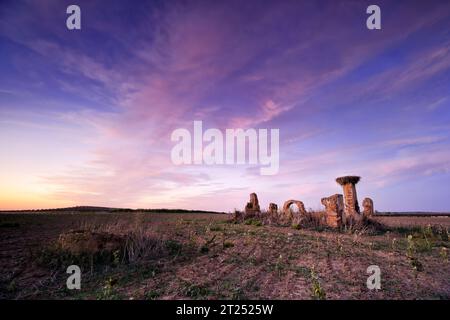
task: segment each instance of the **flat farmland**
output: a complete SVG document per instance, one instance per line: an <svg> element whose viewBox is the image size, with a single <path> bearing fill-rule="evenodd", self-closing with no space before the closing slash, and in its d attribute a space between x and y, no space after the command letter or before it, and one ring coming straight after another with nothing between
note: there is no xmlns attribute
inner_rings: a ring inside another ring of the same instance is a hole
<svg viewBox="0 0 450 320"><path fill-rule="evenodd" d="M289 226L262 225L251 220L234 224L226 214L191 213L94 212L4 213L0 215L0 299L403 299L450 299L450 265L448 261L450 217L380 217L374 218L384 226L381 230L372 231L363 229L351 231L307 228L293 228ZM82 271L81 290L66 289L67 267L73 264L79 265ZM366 283L368 277L367 268L372 265L380 266L381 273L381 290L368 290ZM86 235L93 236L87 243L92 244L85 253L74 254L73 247L86 239ZM116 249L107 251L112 239L119 245ZM70 242L74 235L80 236L76 242Z"/></svg>

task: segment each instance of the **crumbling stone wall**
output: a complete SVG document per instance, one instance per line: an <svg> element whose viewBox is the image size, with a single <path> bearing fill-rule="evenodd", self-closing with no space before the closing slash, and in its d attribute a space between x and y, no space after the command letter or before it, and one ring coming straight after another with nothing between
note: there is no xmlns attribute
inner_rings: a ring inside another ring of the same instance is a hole
<svg viewBox="0 0 450 320"><path fill-rule="evenodd" d="M276 215L278 212L278 208L277 204L273 203L270 203L269 206L269 211L268 209L269 214Z"/></svg>
<svg viewBox="0 0 450 320"><path fill-rule="evenodd" d="M251 193L250 196L250 202L247 203L244 211L245 213L245 218L251 217L261 214L258 198L256 194L257 193Z"/></svg>
<svg viewBox="0 0 450 320"><path fill-rule="evenodd" d="M343 196L340 194L336 194L329 197L323 198L322 197L321 202L325 207L325 216L326 224L330 227L336 228L341 226L345 224L344 205Z"/></svg>
<svg viewBox="0 0 450 320"><path fill-rule="evenodd" d="M322 198L321 202L325 207L325 216L317 218L317 216L307 215L303 202L298 200L288 200L284 203L281 213L278 212L278 206L274 203L270 203L268 208L267 215L262 216L258 199L256 193L250 193L250 200L245 207L244 213L237 212L232 216L237 220L242 220L251 217L258 217L263 219L263 221L271 223L273 221L285 223L300 224L302 221L306 223L305 218L314 218L313 223L325 221L328 226L335 228L345 225L350 225L374 214L373 201L369 198L365 198L363 202L363 214L361 214L357 198L356 185L361 178L357 176L344 176L336 179L336 182L342 186L344 194L335 194L329 197ZM298 213L291 210L292 205L298 206Z"/></svg>
<svg viewBox="0 0 450 320"><path fill-rule="evenodd" d="M364 218L368 218L372 216L374 213L374 207L373 200L369 198L365 198L362 203L363 209L363 216Z"/></svg>

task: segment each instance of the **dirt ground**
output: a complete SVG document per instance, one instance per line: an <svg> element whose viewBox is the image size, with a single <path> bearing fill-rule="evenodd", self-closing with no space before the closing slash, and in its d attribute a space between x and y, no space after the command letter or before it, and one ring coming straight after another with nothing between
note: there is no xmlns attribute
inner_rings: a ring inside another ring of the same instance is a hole
<svg viewBox="0 0 450 320"><path fill-rule="evenodd" d="M227 215L213 214L143 213L66 213L0 214L0 299L269 299L450 299L450 265L448 261L450 217L382 217L376 218L388 227L384 230L373 234L361 230L347 232L328 230L297 229L286 227L242 223L238 224L230 223ZM52 249L62 232L82 229L97 230L117 234L126 234L139 228L141 242L152 238L152 254L134 255L135 259L126 262L122 259L107 263L82 265L82 290L67 290L66 285L68 265L77 263L76 259ZM368 277L367 268L372 265L380 266L381 273L381 290L368 290L366 283Z"/></svg>

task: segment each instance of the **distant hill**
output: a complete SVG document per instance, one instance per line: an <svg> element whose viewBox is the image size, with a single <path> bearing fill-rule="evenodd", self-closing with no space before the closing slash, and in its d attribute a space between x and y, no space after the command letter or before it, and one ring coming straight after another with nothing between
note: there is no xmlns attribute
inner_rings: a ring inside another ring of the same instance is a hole
<svg viewBox="0 0 450 320"><path fill-rule="evenodd" d="M221 212L200 210L173 209L162 208L158 209L146 209L116 208L107 207L91 206L76 206L74 207L57 208L43 209L15 210L0 210L0 212L37 212L105 212L114 213L127 212L131 212L166 213L204 213L221 214L225 214L225 212Z"/></svg>
<svg viewBox="0 0 450 320"><path fill-rule="evenodd" d="M0 210L0 212L15 212L19 213L30 212L42 213L49 212L69 212L73 213L80 212L90 212L97 213L101 212L106 213L135 212L156 213L199 213L222 214L226 214L226 212L209 211L201 210L173 209L162 208L152 209L138 208L140 209L122 208L103 207L97 206L75 206L73 207L42 209L16 210ZM374 216L444 216L450 216L450 212L423 212L419 211L415 212L380 212L376 211Z"/></svg>

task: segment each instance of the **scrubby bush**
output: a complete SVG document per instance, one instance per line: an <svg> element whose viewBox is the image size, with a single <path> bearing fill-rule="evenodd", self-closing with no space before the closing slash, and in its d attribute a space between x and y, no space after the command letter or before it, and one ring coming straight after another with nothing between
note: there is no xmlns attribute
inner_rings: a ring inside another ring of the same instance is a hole
<svg viewBox="0 0 450 320"><path fill-rule="evenodd" d="M93 271L99 269L119 266L125 264L136 264L166 256L177 255L181 252L182 246L178 241L172 240L164 240L147 235L143 229L135 228L123 234L109 232L85 230L74 230L60 234L57 242L44 248L36 253L34 261L41 266L57 270L60 269L64 270L70 265L77 265L84 269Z"/></svg>

